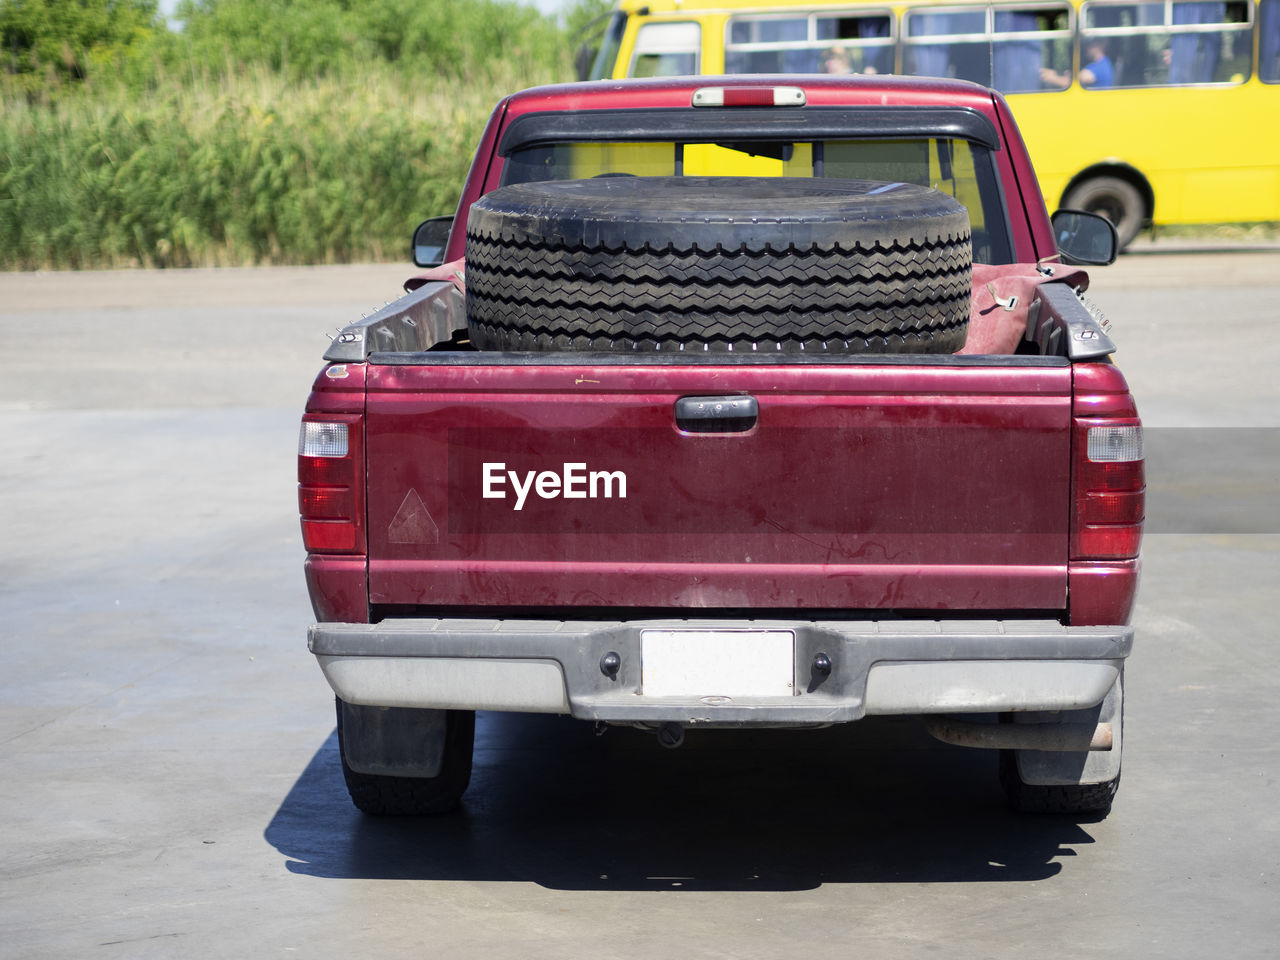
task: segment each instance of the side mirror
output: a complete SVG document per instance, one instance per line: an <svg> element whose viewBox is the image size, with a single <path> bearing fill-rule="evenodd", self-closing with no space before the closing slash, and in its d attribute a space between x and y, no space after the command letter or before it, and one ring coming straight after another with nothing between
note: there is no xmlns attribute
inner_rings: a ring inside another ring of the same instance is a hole
<svg viewBox="0 0 1280 960"><path fill-rule="evenodd" d="M579 81L591 79L592 69L608 28L602 25L608 20L617 24L617 41L621 40L621 27L625 22L625 15L618 11L608 10L592 18L574 31L569 43L577 44L574 57L574 67L576 76ZM612 64L609 64L606 76L612 76Z"/></svg>
<svg viewBox="0 0 1280 960"><path fill-rule="evenodd" d="M420 267L431 267L440 266L444 261L445 251L455 218L451 215L431 218L424 221L415 229L413 237L413 262Z"/></svg>
<svg viewBox="0 0 1280 960"><path fill-rule="evenodd" d="M1062 262L1069 265L1085 265L1104 266L1115 262L1119 249L1117 230L1111 222L1103 216L1083 211L1065 209L1056 211L1051 218L1056 244Z"/></svg>
<svg viewBox="0 0 1280 960"><path fill-rule="evenodd" d="M577 49L574 56L574 63L575 75L580 82L589 79L598 50L590 45L589 41L584 41Z"/></svg>

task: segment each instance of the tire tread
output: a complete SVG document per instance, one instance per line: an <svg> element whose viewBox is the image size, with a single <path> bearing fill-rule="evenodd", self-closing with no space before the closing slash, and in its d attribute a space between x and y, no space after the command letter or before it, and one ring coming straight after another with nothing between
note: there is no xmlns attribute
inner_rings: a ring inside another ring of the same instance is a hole
<svg viewBox="0 0 1280 960"><path fill-rule="evenodd" d="M351 770L342 752L342 703L337 703L339 752L344 778L352 802L364 814L380 817L426 816L446 813L456 809L470 782L475 718L474 711L448 711L444 760L439 776L429 778L414 778L367 774Z"/></svg>
<svg viewBox="0 0 1280 960"><path fill-rule="evenodd" d="M1119 788L1120 775L1106 782L1087 784L1050 785L1026 784L1019 775L1014 751L1002 751L1000 758L1000 779L1011 807L1018 812L1045 814L1104 814L1109 811Z"/></svg>
<svg viewBox="0 0 1280 960"><path fill-rule="evenodd" d="M608 220L609 204L597 196L580 199L583 221L600 222L626 242L587 242L565 181L549 187L547 209L533 209L528 196L537 194L537 185L521 184L516 192L496 191L474 205L467 231L467 308L471 342L480 349L529 351L544 350L878 353L951 353L964 345L970 309L972 247L965 216L947 196L922 189L905 198L912 216L881 223L875 240L862 237L875 226L860 220L849 236L831 240L833 216L800 208L795 215L813 217L812 243L776 242L785 232L766 230L733 243L723 240L733 232L713 224L677 222L650 197L620 197L617 203L653 207L652 216Z"/></svg>

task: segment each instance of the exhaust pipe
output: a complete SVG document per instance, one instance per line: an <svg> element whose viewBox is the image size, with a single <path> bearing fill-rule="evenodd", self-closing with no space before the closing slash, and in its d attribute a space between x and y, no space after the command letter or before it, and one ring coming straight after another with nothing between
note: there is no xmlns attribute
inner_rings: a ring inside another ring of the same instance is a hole
<svg viewBox="0 0 1280 960"><path fill-rule="evenodd" d="M1111 723L1079 723L997 724L960 720L948 717L927 716L922 718L929 733L939 741L958 746L987 749L1030 750L1058 752L1109 751L1113 748L1113 732Z"/></svg>

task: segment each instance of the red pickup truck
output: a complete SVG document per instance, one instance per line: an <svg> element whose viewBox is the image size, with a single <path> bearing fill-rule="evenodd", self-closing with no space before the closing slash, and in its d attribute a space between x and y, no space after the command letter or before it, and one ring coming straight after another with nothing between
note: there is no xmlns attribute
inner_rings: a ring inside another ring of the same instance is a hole
<svg viewBox="0 0 1280 960"><path fill-rule="evenodd" d="M405 283L410 293L337 335L308 400L299 443L299 502L314 623L308 644L337 696L342 765L354 804L370 814L427 814L455 807L469 782L475 710L541 712L650 729L669 747L698 727L817 727L885 714L918 715L940 740L1001 751L1001 780L1017 809L1093 813L1108 811L1120 777L1124 661L1130 651L1145 493L1140 422L1103 321L1080 297L1081 264L1111 262L1116 238L1106 221L1062 210L1050 221L1008 105L992 91L966 83L902 78L699 78L576 84L523 91L498 104L480 142L455 220L427 221L415 236L417 263L435 268Z"/></svg>

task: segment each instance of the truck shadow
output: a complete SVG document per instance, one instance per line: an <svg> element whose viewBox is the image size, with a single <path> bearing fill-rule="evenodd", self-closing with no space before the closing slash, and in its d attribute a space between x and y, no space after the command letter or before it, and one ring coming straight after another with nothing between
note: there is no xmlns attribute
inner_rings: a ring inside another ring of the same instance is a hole
<svg viewBox="0 0 1280 960"><path fill-rule="evenodd" d="M384 820L363 816L351 806L341 775L335 736L331 734L293 786L265 831L265 839L286 857L289 872L323 878L519 881L565 890L802 890L830 883L1033 881L1057 875L1075 846L1094 842L1076 817L1022 817L1006 811L997 781L995 755L937 744L911 719L877 718L822 731L692 732L681 750L663 750L650 733L615 728L598 738L588 724L563 718L481 713L477 727L475 771L460 812L445 817Z"/></svg>

